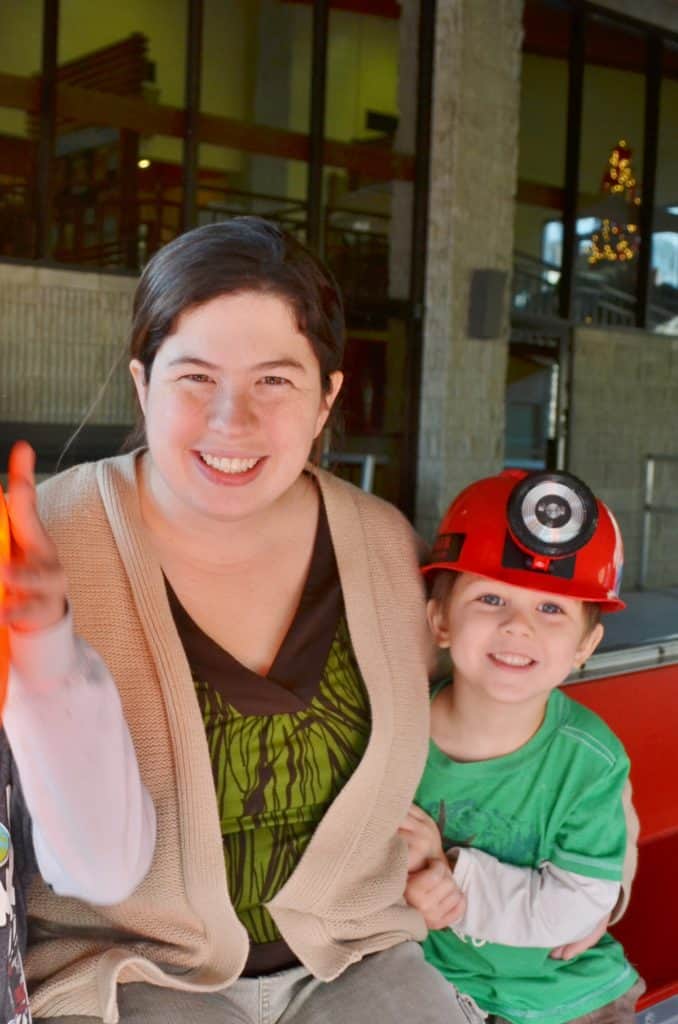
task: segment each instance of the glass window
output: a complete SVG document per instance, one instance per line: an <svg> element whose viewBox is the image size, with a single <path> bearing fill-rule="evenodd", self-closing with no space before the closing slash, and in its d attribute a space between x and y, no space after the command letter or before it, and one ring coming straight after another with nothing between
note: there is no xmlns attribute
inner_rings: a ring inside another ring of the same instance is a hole
<svg viewBox="0 0 678 1024"><path fill-rule="evenodd" d="M658 146L651 262L651 277L648 310L648 326L653 330L678 335L678 46L665 46L660 103Z"/></svg>
<svg viewBox="0 0 678 1024"><path fill-rule="evenodd" d="M339 471L359 482L365 456L375 456L375 491L395 502L402 502L404 435L408 407L407 350L410 327L401 309L409 299L416 111L417 51L419 4L380 4L381 15L363 13L356 4L353 10L331 9L329 21L325 165L323 183L323 251L339 282L345 298L347 317L346 388L343 396L344 436L333 443Z"/></svg>
<svg viewBox="0 0 678 1024"><path fill-rule="evenodd" d="M643 168L646 38L606 19L590 18L587 23L578 207L578 223L586 221L593 227L588 235L581 233L579 250L575 264L575 319L591 324L633 326L636 321L636 297L638 253L640 248L639 211Z"/></svg>
<svg viewBox="0 0 678 1024"><path fill-rule="evenodd" d="M200 151L198 207L200 224L243 213L254 213L277 221L303 239L306 232L307 161L311 82L312 5L289 4L278 0L263 0L255 5L248 0L207 0L205 5L201 91L201 110L205 116Z"/></svg>
<svg viewBox="0 0 678 1024"><path fill-rule="evenodd" d="M62 0L60 7L58 69L60 105L55 146L52 257L59 262L83 266L139 268L152 252L179 232L181 220L181 126L166 108L182 109L184 102L186 0L170 0L161 6L117 4L103 8L83 0Z"/></svg>
<svg viewBox="0 0 678 1024"><path fill-rule="evenodd" d="M528 0L524 9L524 30L520 109L518 180L514 228L513 308L518 313L554 316L558 314L558 289L561 273L562 251L562 213L564 197L570 22L569 11L555 8L544 0Z"/></svg>
<svg viewBox="0 0 678 1024"><path fill-rule="evenodd" d="M6 0L0 7L0 257L31 258L34 253L35 201L34 184L37 153L36 121L27 115L28 98L35 85L41 62L42 0Z"/></svg>

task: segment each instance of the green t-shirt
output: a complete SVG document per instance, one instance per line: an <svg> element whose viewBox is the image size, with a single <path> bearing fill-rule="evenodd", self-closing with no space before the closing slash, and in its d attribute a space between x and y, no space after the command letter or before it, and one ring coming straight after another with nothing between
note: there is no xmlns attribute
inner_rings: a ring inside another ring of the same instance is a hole
<svg viewBox="0 0 678 1024"><path fill-rule="evenodd" d="M566 871L604 880L621 881L627 831L621 796L630 765L622 745L599 717L556 690L549 698L545 720L535 736L518 751L489 761L455 763L431 741L427 764L414 801L438 823L445 845L475 847L508 864L536 869L546 860ZM596 946L570 961L550 959L549 949L512 947L469 938L449 928L430 933L424 944L425 957L462 991L471 995L482 1009L519 1024L561 1024L604 1006L628 990L639 976L625 959L622 947L608 934Z"/></svg>

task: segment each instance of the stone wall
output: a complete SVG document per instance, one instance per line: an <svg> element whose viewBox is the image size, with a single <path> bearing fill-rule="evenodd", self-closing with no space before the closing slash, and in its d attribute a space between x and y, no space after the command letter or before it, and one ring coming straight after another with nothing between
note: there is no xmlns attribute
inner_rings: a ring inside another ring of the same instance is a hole
<svg viewBox="0 0 678 1024"><path fill-rule="evenodd" d="M126 424L135 419L126 349L135 279L130 277L49 269L26 265L0 264L0 420L78 424L104 388L89 421L100 424Z"/></svg>
<svg viewBox="0 0 678 1024"><path fill-rule="evenodd" d="M511 269L518 134L522 24L522 0L438 0L432 139L432 158L423 377L418 475L417 528L429 539L452 496L475 477L497 471L502 465L504 429L504 399L509 330L508 302L499 339L490 341L470 340L467 332L469 287L473 268Z"/></svg>
<svg viewBox="0 0 678 1024"><path fill-rule="evenodd" d="M648 454L678 456L678 338L630 330L606 331L581 328L574 332L573 399L570 430L570 469L584 479L612 508L619 520L624 538L626 559L624 585L628 589L637 585L640 559L645 458ZM648 586L678 586L678 517L661 515L654 518L651 537ZM678 462L657 463L655 504L678 504Z"/></svg>

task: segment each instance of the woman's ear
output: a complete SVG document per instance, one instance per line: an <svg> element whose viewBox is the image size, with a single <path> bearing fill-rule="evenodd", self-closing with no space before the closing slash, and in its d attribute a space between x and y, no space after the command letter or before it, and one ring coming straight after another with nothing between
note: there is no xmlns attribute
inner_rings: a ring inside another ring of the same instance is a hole
<svg viewBox="0 0 678 1024"><path fill-rule="evenodd" d="M318 437L326 423L343 383L344 376L341 371L335 371L329 375L330 383L328 390L323 392L318 415L314 437Z"/></svg>
<svg viewBox="0 0 678 1024"><path fill-rule="evenodd" d="M146 380L146 374L144 365L137 359L132 359L129 364L129 369L133 380L141 410L144 415L146 414L146 403L148 386Z"/></svg>
<svg viewBox="0 0 678 1024"><path fill-rule="evenodd" d="M442 607L438 600L432 598L428 600L426 608L427 619L431 633L437 645L441 648L450 648L449 633L449 629L445 613L444 604Z"/></svg>
<svg viewBox="0 0 678 1024"><path fill-rule="evenodd" d="M591 656L599 645L604 635L604 627L599 623L584 636L576 653L573 668L580 668Z"/></svg>

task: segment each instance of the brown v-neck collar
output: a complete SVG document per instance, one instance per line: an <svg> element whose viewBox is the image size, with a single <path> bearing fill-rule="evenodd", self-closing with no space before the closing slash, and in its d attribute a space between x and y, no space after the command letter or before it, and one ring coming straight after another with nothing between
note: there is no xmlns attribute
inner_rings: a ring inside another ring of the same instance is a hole
<svg viewBox="0 0 678 1024"><path fill-rule="evenodd" d="M309 570L296 614L267 674L262 676L249 669L202 631L185 610L167 580L165 580L171 610L195 680L209 685L216 690L242 715L268 715L301 711L307 708L317 692L343 609L342 595L325 507L321 497L316 535Z"/></svg>

